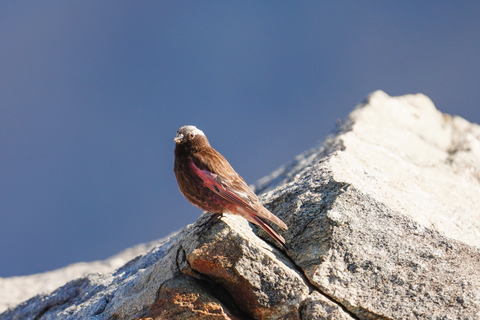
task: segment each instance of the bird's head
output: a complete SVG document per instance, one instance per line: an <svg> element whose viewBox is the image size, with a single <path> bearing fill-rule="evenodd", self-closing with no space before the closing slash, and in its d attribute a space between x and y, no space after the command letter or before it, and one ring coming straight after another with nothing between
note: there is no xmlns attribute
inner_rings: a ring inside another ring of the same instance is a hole
<svg viewBox="0 0 480 320"><path fill-rule="evenodd" d="M183 146L189 148L194 148L204 146L209 146L209 143L204 133L196 127L191 125L187 125L182 127L178 130L174 139L177 146Z"/></svg>

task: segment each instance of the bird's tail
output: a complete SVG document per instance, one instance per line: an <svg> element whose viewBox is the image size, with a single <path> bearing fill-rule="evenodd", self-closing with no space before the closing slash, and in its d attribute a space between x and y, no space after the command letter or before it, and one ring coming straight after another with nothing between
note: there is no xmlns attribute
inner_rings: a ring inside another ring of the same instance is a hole
<svg viewBox="0 0 480 320"><path fill-rule="evenodd" d="M286 245L285 239L271 227L261 218L255 215L250 215L254 223L258 225L263 229L273 238L286 250L288 249Z"/></svg>
<svg viewBox="0 0 480 320"><path fill-rule="evenodd" d="M264 222L266 221L270 221L274 223L284 230L287 230L288 228L286 224L262 205L259 202L257 208L257 216L259 216Z"/></svg>

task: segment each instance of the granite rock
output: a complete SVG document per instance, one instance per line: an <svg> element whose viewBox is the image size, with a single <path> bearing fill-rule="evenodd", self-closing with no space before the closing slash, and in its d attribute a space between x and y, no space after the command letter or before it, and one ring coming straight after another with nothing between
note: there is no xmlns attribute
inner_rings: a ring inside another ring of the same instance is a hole
<svg viewBox="0 0 480 320"><path fill-rule="evenodd" d="M239 217L225 214L222 219L205 212L196 222L175 235L158 243L151 251L132 260L115 271L88 275L72 281L50 293L40 294L0 315L1 319L293 319L479 319L480 312L480 127L461 118L442 114L427 97L421 94L391 97L378 90L355 108L349 116L321 145L306 152L259 181L254 187L264 205L281 218L290 228L283 233L289 248L283 252L268 235Z"/></svg>
<svg viewBox="0 0 480 320"><path fill-rule="evenodd" d="M161 240L157 240L146 243L142 243L126 249L104 260L88 262L80 262L72 264L62 268L46 272L24 276L19 276L4 278L0 278L0 313L40 293L47 294L70 281L87 275L91 273L106 273L114 271L132 259L149 251Z"/></svg>

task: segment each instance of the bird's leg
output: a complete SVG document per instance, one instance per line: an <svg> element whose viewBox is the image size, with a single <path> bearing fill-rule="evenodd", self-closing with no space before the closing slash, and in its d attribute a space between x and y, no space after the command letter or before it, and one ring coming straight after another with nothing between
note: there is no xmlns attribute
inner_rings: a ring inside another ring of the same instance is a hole
<svg viewBox="0 0 480 320"><path fill-rule="evenodd" d="M223 213L217 214L218 213L213 213L211 218L209 219L205 225L206 230L207 229L211 227L212 225L222 219Z"/></svg>
<svg viewBox="0 0 480 320"><path fill-rule="evenodd" d="M203 223L197 226L198 227L202 227L206 229L210 228L211 225L219 220L223 217L223 213L217 214L218 213L213 213L209 212L211 215L206 222Z"/></svg>

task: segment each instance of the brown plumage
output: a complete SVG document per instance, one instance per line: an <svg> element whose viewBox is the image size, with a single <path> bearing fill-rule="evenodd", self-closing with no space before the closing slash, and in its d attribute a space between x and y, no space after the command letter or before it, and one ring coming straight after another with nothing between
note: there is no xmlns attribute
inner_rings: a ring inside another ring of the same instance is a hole
<svg viewBox="0 0 480 320"><path fill-rule="evenodd" d="M178 130L174 140L176 142L174 172L181 192L189 202L203 210L218 214L229 213L240 215L249 221L260 226L281 245L286 248L284 238L268 225L267 221L271 221L283 229L288 229L284 222L271 213L259 202L257 197L242 178L237 174L225 158L218 152L210 146L207 138L202 131L193 126L184 126Z"/></svg>

